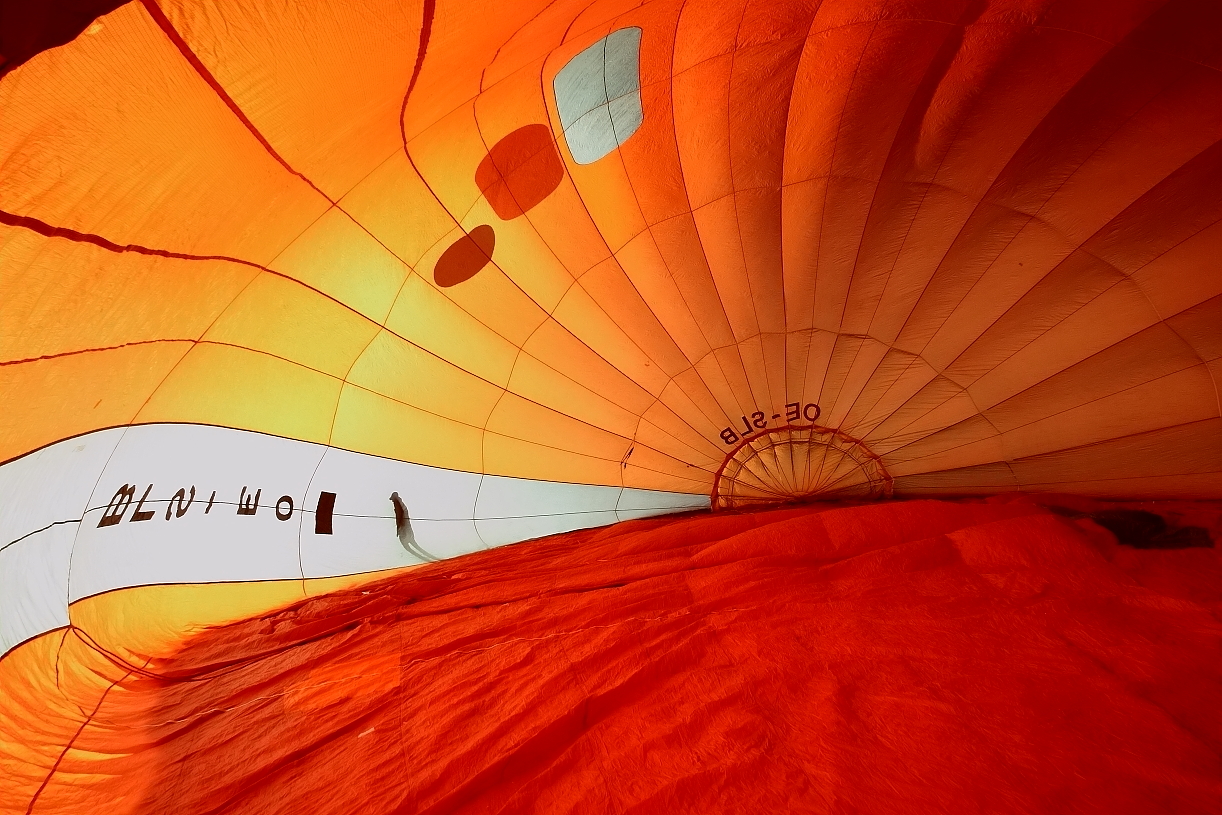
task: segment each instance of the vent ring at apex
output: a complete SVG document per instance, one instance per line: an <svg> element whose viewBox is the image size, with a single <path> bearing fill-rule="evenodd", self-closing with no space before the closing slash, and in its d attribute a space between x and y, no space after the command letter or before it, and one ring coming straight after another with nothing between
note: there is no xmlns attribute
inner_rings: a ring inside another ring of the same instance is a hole
<svg viewBox="0 0 1222 815"><path fill-rule="evenodd" d="M840 431L815 425L801 426L789 425L762 432L742 440L731 450L717 470L710 501L713 511L798 502L815 499L855 499L890 498L893 492L893 482L881 460L860 441Z"/></svg>

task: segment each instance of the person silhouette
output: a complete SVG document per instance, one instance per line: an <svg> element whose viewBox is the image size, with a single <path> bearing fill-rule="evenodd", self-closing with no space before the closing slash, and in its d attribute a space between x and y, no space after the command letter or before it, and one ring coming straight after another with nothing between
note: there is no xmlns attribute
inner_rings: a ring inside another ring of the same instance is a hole
<svg viewBox="0 0 1222 815"><path fill-rule="evenodd" d="M408 508L396 490L391 494L390 499L394 507L397 537L405 550L409 553L425 562L434 562L439 559L432 556L425 551L417 542L412 528Z"/></svg>

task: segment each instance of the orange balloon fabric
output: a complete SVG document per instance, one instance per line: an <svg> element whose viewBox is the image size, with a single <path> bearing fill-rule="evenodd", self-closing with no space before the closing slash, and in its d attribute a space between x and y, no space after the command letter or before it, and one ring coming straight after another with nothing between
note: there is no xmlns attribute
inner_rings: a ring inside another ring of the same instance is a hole
<svg viewBox="0 0 1222 815"><path fill-rule="evenodd" d="M1202 812L1222 801L1217 505L1222 488L1222 3L1217 0L513 0L0 0L0 813L633 811ZM763 511L782 502L881 500L879 504ZM643 517L710 507L718 513L662 522Z"/></svg>
<svg viewBox="0 0 1222 815"><path fill-rule="evenodd" d="M125 669L110 666L113 682L92 705L53 775L34 794L33 812L232 813L553 813L906 812L1204 813L1222 801L1222 623L1222 562L1216 548L1142 550L1122 545L1088 517L1074 520L1021 500L974 503L908 502L645 521L536 541L430 566L199 633L176 650ZM1202 521L1220 532L1217 507Z"/></svg>

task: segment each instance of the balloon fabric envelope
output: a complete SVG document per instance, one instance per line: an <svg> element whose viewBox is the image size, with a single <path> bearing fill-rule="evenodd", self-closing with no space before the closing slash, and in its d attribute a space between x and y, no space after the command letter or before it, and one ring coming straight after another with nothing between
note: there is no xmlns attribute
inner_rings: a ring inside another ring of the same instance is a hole
<svg viewBox="0 0 1222 815"><path fill-rule="evenodd" d="M1217 575L1222 458L1222 6L1207 0L543 0L491 5L464 0L267 3L248 0L0 0L0 812L419 811L1203 811L1222 796Z"/></svg>

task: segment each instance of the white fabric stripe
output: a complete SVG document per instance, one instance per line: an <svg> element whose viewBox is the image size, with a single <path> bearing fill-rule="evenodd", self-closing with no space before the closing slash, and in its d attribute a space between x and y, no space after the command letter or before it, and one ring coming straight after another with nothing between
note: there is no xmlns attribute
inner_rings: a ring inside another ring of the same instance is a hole
<svg viewBox="0 0 1222 815"><path fill-rule="evenodd" d="M33 636L66 624L68 603L114 589L153 584L250 581L340 576L385 570L571 530L609 524L624 519L708 507L708 496L488 476L414 464L246 431L200 425L160 424L105 430L60 442L0 467L0 653ZM325 494L333 495L330 534L316 532L316 512ZM410 518L410 534L401 539L392 494L398 495Z"/></svg>
<svg viewBox="0 0 1222 815"><path fill-rule="evenodd" d="M69 561L78 524L58 524L26 537L0 551L0 655L16 645L39 634L68 624L67 593Z"/></svg>

